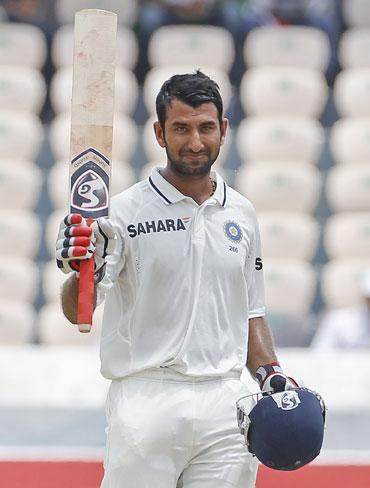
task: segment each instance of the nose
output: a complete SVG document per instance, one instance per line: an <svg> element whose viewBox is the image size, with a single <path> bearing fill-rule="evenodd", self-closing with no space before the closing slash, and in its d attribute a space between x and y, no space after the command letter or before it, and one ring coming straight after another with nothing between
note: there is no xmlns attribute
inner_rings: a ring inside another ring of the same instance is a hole
<svg viewBox="0 0 370 488"><path fill-rule="evenodd" d="M190 150L196 153L201 151L203 149L203 145L199 132L196 130L195 130L191 133L189 142L188 147Z"/></svg>

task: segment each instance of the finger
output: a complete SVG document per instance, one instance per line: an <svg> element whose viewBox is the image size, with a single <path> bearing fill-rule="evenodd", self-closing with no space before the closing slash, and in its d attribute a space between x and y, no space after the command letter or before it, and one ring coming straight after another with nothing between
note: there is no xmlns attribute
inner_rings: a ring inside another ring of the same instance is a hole
<svg viewBox="0 0 370 488"><path fill-rule="evenodd" d="M64 221L65 226L76 225L81 225L81 224L85 226L86 224L87 226L86 221L82 216L82 215L75 213L71 213L73 214L70 214L65 217L63 223Z"/></svg>
<svg viewBox="0 0 370 488"><path fill-rule="evenodd" d="M87 259L91 257L92 253L90 250L85 247L78 246L74 246L72 247L57 249L56 252L56 259L63 260L76 259Z"/></svg>
<svg viewBox="0 0 370 488"><path fill-rule="evenodd" d="M67 237L74 237L81 236L90 237L92 234L92 229L88 226L84 226L80 225L82 226L69 226L64 229L64 236Z"/></svg>

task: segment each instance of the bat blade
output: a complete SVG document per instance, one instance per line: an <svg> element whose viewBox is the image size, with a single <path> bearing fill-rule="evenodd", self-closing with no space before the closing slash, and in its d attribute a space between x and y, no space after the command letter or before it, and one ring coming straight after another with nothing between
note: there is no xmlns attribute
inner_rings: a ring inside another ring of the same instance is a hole
<svg viewBox="0 0 370 488"><path fill-rule="evenodd" d="M114 105L114 91L117 15L112 12L94 9L84 9L75 14L74 41L73 78L71 114L70 161L70 194L69 213L79 213L91 224L95 218L109 216L110 184L110 175L111 167ZM90 332L94 306L94 258L80 262L80 269L78 308L78 324L80 332Z"/></svg>

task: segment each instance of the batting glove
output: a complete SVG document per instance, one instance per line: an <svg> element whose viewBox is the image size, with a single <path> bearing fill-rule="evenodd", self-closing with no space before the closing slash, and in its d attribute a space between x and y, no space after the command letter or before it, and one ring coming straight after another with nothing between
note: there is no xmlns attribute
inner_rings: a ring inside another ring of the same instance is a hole
<svg viewBox="0 0 370 488"><path fill-rule="evenodd" d="M272 362L272 363L260 366L256 372L256 378L259 383L262 393L274 393L283 391L288 390L293 388L304 387L303 383L297 381L292 378L285 375L283 371L278 362Z"/></svg>
<svg viewBox="0 0 370 488"><path fill-rule="evenodd" d="M75 272L79 277L79 271L80 261L95 256L95 283L99 282L104 278L106 263L106 257L114 252L115 242L115 233L111 223L103 217L96 220L89 226L84 218L79 214L69 214L62 221L59 228L59 232L56 244L56 259L58 268L65 273Z"/></svg>

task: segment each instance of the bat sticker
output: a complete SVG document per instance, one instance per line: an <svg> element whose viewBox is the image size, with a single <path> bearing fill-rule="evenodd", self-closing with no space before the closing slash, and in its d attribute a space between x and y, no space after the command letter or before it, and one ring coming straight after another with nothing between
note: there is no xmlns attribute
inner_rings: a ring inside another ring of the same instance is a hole
<svg viewBox="0 0 370 488"><path fill-rule="evenodd" d="M95 219L99 217L108 215L109 197L109 174L110 164L108 160L95 149L90 148L72 160L71 165L72 174L71 181L71 191L70 204L71 212L81 214L86 218L91 218Z"/></svg>

